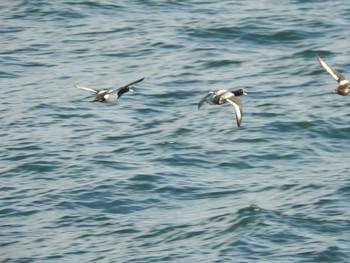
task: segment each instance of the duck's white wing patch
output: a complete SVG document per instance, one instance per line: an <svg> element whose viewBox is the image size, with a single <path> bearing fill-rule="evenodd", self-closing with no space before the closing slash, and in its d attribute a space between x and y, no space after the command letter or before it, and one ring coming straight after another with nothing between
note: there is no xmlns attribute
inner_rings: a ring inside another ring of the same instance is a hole
<svg viewBox="0 0 350 263"><path fill-rule="evenodd" d="M199 102L198 105L198 109L200 109L200 107L204 104L208 97L212 95L214 92L210 92L204 96Z"/></svg>
<svg viewBox="0 0 350 263"><path fill-rule="evenodd" d="M99 91L99 90L91 88L81 86L77 85L74 85L76 88L85 90L90 91L96 93Z"/></svg>
<svg viewBox="0 0 350 263"><path fill-rule="evenodd" d="M243 108L241 100L233 96L229 97L231 98L226 99L227 101L228 102L234 107L236 116L236 121L239 128L241 125L243 113Z"/></svg>
<svg viewBox="0 0 350 263"><path fill-rule="evenodd" d="M317 55L317 59L323 68L338 82L345 80L344 76L340 74L337 70L330 66L324 61L322 60L320 56Z"/></svg>
<svg viewBox="0 0 350 263"><path fill-rule="evenodd" d="M236 96L232 93L233 92L227 91L226 92L222 94L221 99L226 100L227 100L231 97L232 97Z"/></svg>
<svg viewBox="0 0 350 263"><path fill-rule="evenodd" d="M349 80L345 79L344 80L340 80L339 82L340 86L349 84L350 82Z"/></svg>

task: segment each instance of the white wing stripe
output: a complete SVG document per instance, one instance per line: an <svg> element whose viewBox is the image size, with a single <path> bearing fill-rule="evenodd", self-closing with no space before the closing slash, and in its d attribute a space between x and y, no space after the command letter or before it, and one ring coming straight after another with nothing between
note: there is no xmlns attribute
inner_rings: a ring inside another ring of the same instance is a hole
<svg viewBox="0 0 350 263"><path fill-rule="evenodd" d="M235 109L236 115L237 124L240 125L240 124L242 117L240 107L235 103L228 99L226 100L231 104L232 104Z"/></svg>
<svg viewBox="0 0 350 263"><path fill-rule="evenodd" d="M77 85L75 85L76 88L85 90L90 91L96 93L97 91L97 90L90 88L85 87Z"/></svg>
<svg viewBox="0 0 350 263"><path fill-rule="evenodd" d="M319 57L318 58L320 63L325 70L337 81L339 80L339 78L327 64Z"/></svg>

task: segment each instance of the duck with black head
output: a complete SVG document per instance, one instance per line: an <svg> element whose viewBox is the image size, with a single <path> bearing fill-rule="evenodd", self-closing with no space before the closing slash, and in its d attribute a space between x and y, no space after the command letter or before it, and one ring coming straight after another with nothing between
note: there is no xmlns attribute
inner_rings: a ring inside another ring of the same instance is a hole
<svg viewBox="0 0 350 263"><path fill-rule="evenodd" d="M103 102L110 102L115 101L119 98L125 93L133 90L129 87L144 80L144 78L142 78L116 89L112 89L108 90L106 89L102 89L90 88L77 85L75 85L75 87L81 89L89 91L96 93L96 95L94 101Z"/></svg>
<svg viewBox="0 0 350 263"><path fill-rule="evenodd" d="M207 101L208 97L212 96L210 100L207 102L211 105L219 105L227 103L230 103L233 107L235 111L236 117L237 126L240 127L242 122L243 112L243 105L240 99L236 98L242 95L246 95L246 93L242 90L244 89L238 89L234 91L230 91L225 89L218 89L220 90L211 91L200 100L198 104L198 109L200 109L203 104Z"/></svg>

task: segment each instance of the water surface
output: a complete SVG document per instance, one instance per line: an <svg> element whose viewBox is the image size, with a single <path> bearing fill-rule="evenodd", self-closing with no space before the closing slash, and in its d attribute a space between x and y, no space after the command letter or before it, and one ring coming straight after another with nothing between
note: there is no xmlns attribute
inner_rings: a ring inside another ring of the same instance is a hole
<svg viewBox="0 0 350 263"><path fill-rule="evenodd" d="M348 155L350 134L349 117L350 98L329 94L338 85L320 66L314 57L318 54L345 75L350 73L348 42L350 17L346 1L307 1L283 0L276 3L269 1L170 1L43 1L5 1L0 4L1 35L0 104L1 175L2 183L0 189L1 262L308 262L347 262L350 255L349 229L350 217L349 206L350 188ZM244 112L242 127L238 129L231 105L209 106L197 111L197 102L208 91L221 88L234 89L242 86L249 95L242 97ZM113 104L92 103L93 94L73 88L74 84L105 88L118 87L144 76L145 80Z"/></svg>

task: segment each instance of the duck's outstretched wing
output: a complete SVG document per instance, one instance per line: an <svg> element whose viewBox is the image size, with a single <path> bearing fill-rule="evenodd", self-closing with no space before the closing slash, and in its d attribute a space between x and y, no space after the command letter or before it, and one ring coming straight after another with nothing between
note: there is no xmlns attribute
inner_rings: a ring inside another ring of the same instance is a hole
<svg viewBox="0 0 350 263"><path fill-rule="evenodd" d="M243 105L241 101L237 98L233 96L232 97L226 98L226 101L230 103L234 108L236 117L236 121L239 128L241 125L243 114Z"/></svg>
<svg viewBox="0 0 350 263"><path fill-rule="evenodd" d="M77 85L74 85L75 88L76 86L76 88L85 90L90 91L96 93L100 90L99 89L95 89L81 86Z"/></svg>
<svg viewBox="0 0 350 263"><path fill-rule="evenodd" d="M330 66L324 61L323 61L319 55L317 55L317 59L321 65L339 84L342 80L345 80L345 77L337 71L337 70Z"/></svg>
<svg viewBox="0 0 350 263"><path fill-rule="evenodd" d="M122 90L129 87L130 86L140 82L144 80L145 78L144 76L143 78L136 80L117 89L112 91L115 92L119 92L117 91Z"/></svg>
<svg viewBox="0 0 350 263"><path fill-rule="evenodd" d="M198 108L199 110L204 103L205 103L209 96L210 96L215 93L211 91L212 92L210 92L203 97L199 102L198 104Z"/></svg>

